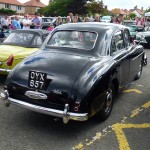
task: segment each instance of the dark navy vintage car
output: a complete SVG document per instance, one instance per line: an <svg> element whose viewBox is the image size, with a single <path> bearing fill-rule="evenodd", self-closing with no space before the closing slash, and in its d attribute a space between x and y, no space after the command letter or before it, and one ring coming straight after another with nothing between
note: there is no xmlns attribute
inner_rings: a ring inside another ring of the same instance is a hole
<svg viewBox="0 0 150 150"><path fill-rule="evenodd" d="M136 39L139 43L145 47L146 47L150 48L150 28L148 25L146 28L145 26L145 31L144 32L140 32L136 35Z"/></svg>
<svg viewBox="0 0 150 150"><path fill-rule="evenodd" d="M4 87L4 91L1 92L1 97L5 102L6 106L13 104L27 108L31 110L50 115L56 117L63 118L63 122L66 123L70 120L84 121L94 115L96 115L98 119L103 120L107 119L111 112L115 95L124 87L133 80L140 78L142 71L144 55L143 47L139 45L134 45L131 40L131 37L128 29L122 25L88 22L90 23L75 23L65 24L57 27L47 38L39 51L36 52L25 59L14 68L9 74Z"/></svg>

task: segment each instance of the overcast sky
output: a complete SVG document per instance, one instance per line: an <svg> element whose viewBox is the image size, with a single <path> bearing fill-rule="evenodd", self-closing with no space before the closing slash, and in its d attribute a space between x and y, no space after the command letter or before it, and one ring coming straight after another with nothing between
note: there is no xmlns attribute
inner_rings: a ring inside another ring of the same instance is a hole
<svg viewBox="0 0 150 150"><path fill-rule="evenodd" d="M113 9L113 8L130 9L134 8L134 6L136 6L137 4L138 8L144 7L144 9L146 9L150 7L150 0L103 0L104 4L107 5L109 10ZM41 0L41 2L47 5L49 1L50 0ZM17 0L23 3L24 2L29 1L27 0Z"/></svg>

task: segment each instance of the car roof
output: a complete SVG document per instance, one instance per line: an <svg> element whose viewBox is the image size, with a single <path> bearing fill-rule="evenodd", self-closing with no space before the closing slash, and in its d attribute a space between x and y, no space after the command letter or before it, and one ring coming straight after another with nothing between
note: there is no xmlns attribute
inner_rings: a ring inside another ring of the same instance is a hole
<svg viewBox="0 0 150 150"><path fill-rule="evenodd" d="M22 32L26 33L27 32L35 34L40 34L41 36L45 34L48 34L49 32L50 31L39 29L27 29L29 30L25 29L20 29L16 30L12 30L12 33L17 33L15 32L21 33Z"/></svg>
<svg viewBox="0 0 150 150"><path fill-rule="evenodd" d="M78 23L71 23L63 24L57 27L56 26L56 30L74 30L85 31L98 32L96 33L102 32L100 33L105 32L108 30L112 31L113 33L113 31L119 29L126 28L128 28L122 25L110 23L94 22L80 22Z"/></svg>

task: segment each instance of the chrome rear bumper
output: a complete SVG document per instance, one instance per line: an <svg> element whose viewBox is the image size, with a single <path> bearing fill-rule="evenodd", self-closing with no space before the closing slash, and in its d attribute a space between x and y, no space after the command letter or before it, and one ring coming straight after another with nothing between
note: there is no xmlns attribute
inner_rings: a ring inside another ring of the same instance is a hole
<svg viewBox="0 0 150 150"><path fill-rule="evenodd" d="M65 107L63 111L49 108L43 107L36 105L21 101L21 100L14 99L10 97L9 96L8 91L6 90L0 94L0 98L5 101L5 105L6 103L8 107L10 103L11 104L12 104L20 106L31 110L34 111L41 113L46 114L57 117L63 118L63 121L65 124L68 123L69 120L84 121L88 120L88 113L75 113L69 112L69 104L65 104Z"/></svg>

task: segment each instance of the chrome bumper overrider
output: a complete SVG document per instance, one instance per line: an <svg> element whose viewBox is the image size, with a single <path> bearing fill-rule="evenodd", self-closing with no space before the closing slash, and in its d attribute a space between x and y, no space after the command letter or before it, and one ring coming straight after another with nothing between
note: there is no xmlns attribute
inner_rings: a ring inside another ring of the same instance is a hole
<svg viewBox="0 0 150 150"><path fill-rule="evenodd" d="M65 104L65 106L64 111L48 108L39 106L25 102L21 101L16 99L10 98L7 90L3 91L5 92L1 92L0 97L1 99L5 101L6 106L9 106L11 104L17 105L31 110L45 114L46 114L57 117L63 118L63 121L65 124L68 123L69 120L84 121L88 120L88 113L73 113L68 111L69 109L69 104Z"/></svg>
<svg viewBox="0 0 150 150"><path fill-rule="evenodd" d="M0 68L0 72L8 72L8 73L12 71L10 69L6 69Z"/></svg>

